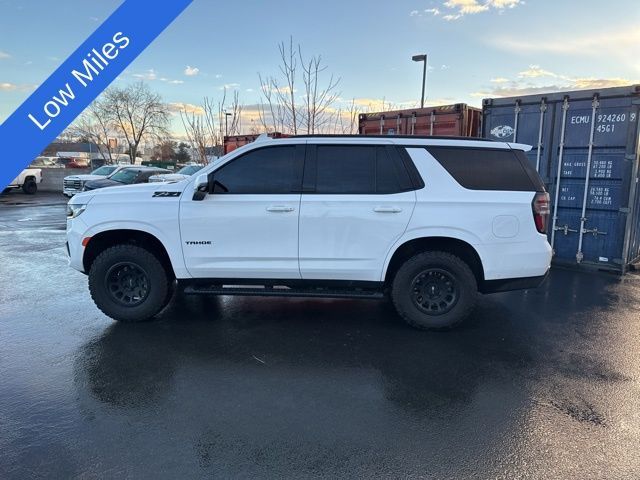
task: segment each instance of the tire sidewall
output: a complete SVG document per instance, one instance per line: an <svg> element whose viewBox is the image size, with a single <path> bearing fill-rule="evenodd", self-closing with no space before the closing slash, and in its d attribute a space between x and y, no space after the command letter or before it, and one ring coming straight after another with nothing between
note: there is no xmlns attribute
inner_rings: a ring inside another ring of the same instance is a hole
<svg viewBox="0 0 640 480"><path fill-rule="evenodd" d="M424 329L449 329L461 322L468 314L475 303L477 292L477 283L473 274L466 264L458 258L449 254L438 252L417 254L402 265L395 276L392 288L392 296L397 309L407 322L416 327ZM458 290L458 298L452 309L445 313L437 315L431 315L425 312L415 305L412 298L412 283L416 276L429 268L437 268L442 270L452 277Z"/></svg>
<svg viewBox="0 0 640 480"><path fill-rule="evenodd" d="M31 195L35 194L37 191L37 183L33 180L28 180L23 184L22 188L24 193Z"/></svg>
<svg viewBox="0 0 640 480"><path fill-rule="evenodd" d="M161 311L167 303L169 298L169 283L167 274L159 260L152 254L143 248L131 245L123 245L110 248L101 253L92 264L89 274L89 288L94 301L103 313L116 320L132 322L148 320ZM144 301L139 305L128 307L118 303L110 296L106 282L106 274L112 266L123 261L136 265L145 272L149 283L149 291Z"/></svg>

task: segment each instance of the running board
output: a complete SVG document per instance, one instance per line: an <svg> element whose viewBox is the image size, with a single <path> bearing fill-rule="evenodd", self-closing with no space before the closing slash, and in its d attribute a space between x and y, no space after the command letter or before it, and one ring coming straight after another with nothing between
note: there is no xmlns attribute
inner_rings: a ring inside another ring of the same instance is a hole
<svg viewBox="0 0 640 480"><path fill-rule="evenodd" d="M328 298L346 298L369 299L379 300L384 298L384 294L380 290L364 289L306 288L299 288L260 286L245 286L233 285L229 286L211 285L191 285L184 288L184 293L188 295L225 295L248 296L258 296L303 297Z"/></svg>

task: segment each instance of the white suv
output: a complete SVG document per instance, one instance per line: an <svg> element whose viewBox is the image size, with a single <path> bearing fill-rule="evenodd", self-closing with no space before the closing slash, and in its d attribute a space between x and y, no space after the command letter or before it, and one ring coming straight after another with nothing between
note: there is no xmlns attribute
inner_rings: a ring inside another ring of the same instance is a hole
<svg viewBox="0 0 640 480"><path fill-rule="evenodd" d="M455 325L471 312L478 294L537 287L548 273L552 252L545 235L550 199L524 152L531 147L514 144L445 138L330 136L296 137L274 140L265 136L223 157L186 181L169 184L145 184L110 188L78 194L68 204L67 233L71 267L88 274L90 292L97 306L107 315L120 321L138 321L152 318L166 306L176 285L189 294L381 298L389 294L399 314L412 326L441 330Z"/></svg>

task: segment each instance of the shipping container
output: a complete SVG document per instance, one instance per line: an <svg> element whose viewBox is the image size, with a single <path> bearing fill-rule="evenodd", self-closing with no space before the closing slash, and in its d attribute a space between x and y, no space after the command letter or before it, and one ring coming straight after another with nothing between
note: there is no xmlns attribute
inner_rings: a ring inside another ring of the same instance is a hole
<svg viewBox="0 0 640 480"><path fill-rule="evenodd" d="M552 215L549 228L549 240L554 250L554 262L565 264L591 266L623 273L640 258L640 198L638 186L638 174L640 131L638 117L640 113L640 84L626 87L564 92L507 98L487 99L483 101L483 136L489 139L529 144L534 147L528 154L529 160L541 175L551 196Z"/></svg>
<svg viewBox="0 0 640 480"><path fill-rule="evenodd" d="M254 135L247 135L225 136L223 144L224 148L224 154L230 153L236 149L250 143L254 142L259 136L258 134ZM277 132L267 134L270 138L284 138L289 137L289 135Z"/></svg>
<svg viewBox="0 0 640 480"><path fill-rule="evenodd" d="M437 136L479 137L481 133L482 110L463 104L452 105L361 114L359 116L359 135L402 135Z"/></svg>

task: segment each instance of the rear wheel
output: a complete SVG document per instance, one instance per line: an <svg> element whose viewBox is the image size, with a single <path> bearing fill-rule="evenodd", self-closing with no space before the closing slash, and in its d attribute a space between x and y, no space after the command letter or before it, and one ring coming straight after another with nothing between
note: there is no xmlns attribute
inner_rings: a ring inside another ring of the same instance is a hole
<svg viewBox="0 0 640 480"><path fill-rule="evenodd" d="M32 195L36 193L38 188L35 179L31 178L27 179L26 179L22 187L23 192L26 194Z"/></svg>
<svg viewBox="0 0 640 480"><path fill-rule="evenodd" d="M409 259L400 267L393 280L391 296L397 311L407 323L417 328L437 330L452 328L466 318L474 307L477 297L477 284L475 276L467 264L459 258L449 253L436 251L420 253Z"/></svg>
<svg viewBox="0 0 640 480"><path fill-rule="evenodd" d="M157 314L166 306L170 299L171 281L167 272L160 261L150 252L140 247L133 245L117 245L102 252L95 260L91 266L89 273L89 287L92 298L100 310L108 316L116 320L126 322L134 322L148 320Z"/></svg>

